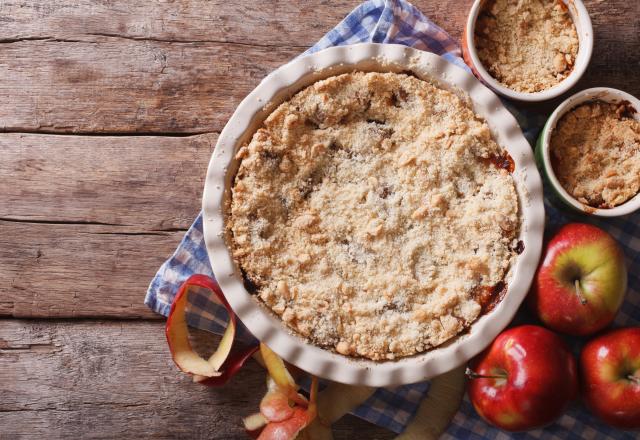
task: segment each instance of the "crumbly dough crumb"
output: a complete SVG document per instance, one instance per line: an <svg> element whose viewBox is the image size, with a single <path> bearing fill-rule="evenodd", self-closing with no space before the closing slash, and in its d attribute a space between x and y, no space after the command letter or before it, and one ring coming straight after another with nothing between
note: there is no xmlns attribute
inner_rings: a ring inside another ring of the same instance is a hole
<svg viewBox="0 0 640 440"><path fill-rule="evenodd" d="M463 331L485 310L482 292L503 281L515 255L512 244L520 228L518 201L512 174L493 163L506 153L496 144L485 121L476 116L468 104L451 92L406 74L354 72L329 78L309 86L278 107L237 155L242 159L236 175L227 212L228 241L236 259L259 298L293 330L314 343L345 355L380 360L412 355L439 345Z"/></svg>
<svg viewBox="0 0 640 440"><path fill-rule="evenodd" d="M475 35L475 43L481 63L493 77L507 87L517 91L529 93L543 91L556 85L569 76L575 63L579 45L577 31L566 5L560 0L490 0L485 3L477 21Z"/></svg>
<svg viewBox="0 0 640 440"><path fill-rule="evenodd" d="M633 109L627 103L615 104L600 102L592 102L576 107L561 118L551 136L550 149L553 169L561 184L572 196L582 203L597 208L612 208L625 202L640 192L640 121L633 118Z"/></svg>

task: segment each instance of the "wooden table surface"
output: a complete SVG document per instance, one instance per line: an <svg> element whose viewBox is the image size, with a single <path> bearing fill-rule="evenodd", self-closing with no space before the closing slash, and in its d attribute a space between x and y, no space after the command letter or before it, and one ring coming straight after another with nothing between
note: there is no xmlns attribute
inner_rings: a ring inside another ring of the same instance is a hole
<svg viewBox="0 0 640 440"><path fill-rule="evenodd" d="M121 0L0 0L0 385L0 439L33 438L244 438L240 417L255 411L263 388L264 372L254 363L234 383L222 389L208 389L193 384L175 369L165 345L162 319L142 305L147 285L160 264L169 256L199 210L205 168L220 130L240 100L269 72L309 47L360 2L354 1L235 1L180 0L160 2ZM592 63L578 89L596 85L617 87L640 96L640 1L587 0L597 38ZM459 38L471 0L420 0L413 3L452 35ZM336 438L392 438L388 432L348 416L336 425Z"/></svg>

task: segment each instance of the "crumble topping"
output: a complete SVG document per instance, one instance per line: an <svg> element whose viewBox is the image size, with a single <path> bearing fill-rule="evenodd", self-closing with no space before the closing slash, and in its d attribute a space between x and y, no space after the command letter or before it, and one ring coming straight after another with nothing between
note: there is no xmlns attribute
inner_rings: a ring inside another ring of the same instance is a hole
<svg viewBox="0 0 640 440"><path fill-rule="evenodd" d="M346 355L381 360L417 354L443 343L467 328L483 311L488 295L502 282L516 253L514 249L519 229L518 201L513 178L500 164L506 153L496 144L486 123L458 95L406 74L357 72L331 77L311 85L278 107L236 155L241 160L227 211L228 242L250 286L264 303L296 332L314 343Z"/></svg>
<svg viewBox="0 0 640 440"><path fill-rule="evenodd" d="M551 136L550 149L553 169L561 184L573 197L582 203L599 208L612 208L625 202L640 192L640 122L632 117L633 110L627 103L611 104L603 102L591 102L577 107L564 115L559 121Z"/></svg>
<svg viewBox="0 0 640 440"><path fill-rule="evenodd" d="M490 0L485 3L477 21L475 35L475 43L481 63L493 77L507 87L520 92L538 92L553 87L569 76L575 63L579 45L577 31L566 5L560 0Z"/></svg>

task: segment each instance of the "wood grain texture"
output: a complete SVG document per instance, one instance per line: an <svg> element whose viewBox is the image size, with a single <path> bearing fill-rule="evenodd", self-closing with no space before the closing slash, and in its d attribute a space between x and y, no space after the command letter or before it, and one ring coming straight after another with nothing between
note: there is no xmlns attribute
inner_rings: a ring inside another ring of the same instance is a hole
<svg viewBox="0 0 640 440"><path fill-rule="evenodd" d="M193 133L220 131L239 102L269 72L301 52L299 48L262 47L232 44L208 43L174 43L158 41L142 41L105 37L83 37L82 41L24 41L0 44L0 100L6 105L0 106L0 130L9 131L74 133Z"/></svg>
<svg viewBox="0 0 640 440"><path fill-rule="evenodd" d="M148 283L160 265L173 251L199 211L205 170L217 135L211 134L189 137L119 137L0 134L0 175L12 177L0 180L0 281L4 287L0 302L0 316L31 317L71 317L158 318L142 304Z"/></svg>
<svg viewBox="0 0 640 440"><path fill-rule="evenodd" d="M19 0L3 2L0 17L2 40L9 41L29 39L72 39L80 35L108 35L141 40L146 39L189 42L232 42L258 46L288 46L307 47L312 45L359 4L361 0L314 0L299 2L281 0L257 2L248 0L230 2L218 0L180 0L168 2L156 2L117 0L106 2L98 0L69 0L62 2L38 2ZM450 30L458 38L462 31L456 28L465 15L472 0L417 0L412 3L437 23Z"/></svg>
<svg viewBox="0 0 640 440"><path fill-rule="evenodd" d="M253 89L264 76L300 53L333 27L358 2L309 2L302 5L289 2L258 3L252 2L176 2L170 3L150 2L98 2L80 1L41 3L20 1L3 4L0 31L0 97L4 104L0 109L0 131L71 133L196 133L220 131L240 100ZM464 10L458 6L455 13L446 15L448 24L463 20ZM427 10L445 17L443 8L426 1ZM444 6L457 3L449 0Z"/></svg>
<svg viewBox="0 0 640 440"><path fill-rule="evenodd" d="M247 439L241 427L241 418L257 410L259 401L265 390L265 371L253 361L225 388L207 388L193 383L174 366L167 348L161 323L145 322L81 321L75 322L0 320L0 385L2 392L0 403L0 439L69 438L92 439L136 438L173 439ZM348 415L334 426L335 439L368 438L391 438L393 434ZM201 332L199 345L206 346Z"/></svg>
<svg viewBox="0 0 640 440"><path fill-rule="evenodd" d="M11 176L0 180L0 219L13 219L33 221L98 223L127 227L123 232L170 231L188 228L199 211L202 191L207 166L217 138L216 133L187 137L147 137L62 136L0 133L0 176Z"/></svg>
<svg viewBox="0 0 640 440"><path fill-rule="evenodd" d="M594 31L594 50L590 65L584 77L573 91L580 90L591 87L602 86L618 88L636 96L640 96L640 84L637 73L640 66L640 1L612 0L585 0L584 2L591 18Z"/></svg>
<svg viewBox="0 0 640 440"><path fill-rule="evenodd" d="M0 297L0 316L25 317L110 317L122 319L145 318L160 319L143 304L146 290L151 279L164 260L169 257L182 238L185 232L139 232L122 227L91 225L8 222L0 220L0 282L2 286Z"/></svg>
<svg viewBox="0 0 640 440"><path fill-rule="evenodd" d="M305 2L304 6L285 2L261 3L249 2L156 2L147 12L147 3L138 2L129 4L123 0L111 3L82 1L56 2L34 6L36 2L9 2L8 12L0 18L0 84L0 131L85 133L196 133L220 131L239 102L264 76L300 53L334 25L355 3ZM640 44L639 21L625 19L640 14L640 2L590 0L587 4L593 18L597 43L589 72L579 86L612 85L640 95L640 83L635 80ZM422 1L415 4L458 39L464 24L469 0L447 2Z"/></svg>

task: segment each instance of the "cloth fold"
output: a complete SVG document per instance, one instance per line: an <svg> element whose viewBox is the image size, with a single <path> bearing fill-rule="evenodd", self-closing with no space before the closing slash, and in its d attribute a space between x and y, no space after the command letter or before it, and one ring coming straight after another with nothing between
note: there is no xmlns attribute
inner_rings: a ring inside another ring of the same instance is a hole
<svg viewBox="0 0 640 440"><path fill-rule="evenodd" d="M447 33L428 19L411 4L403 0L369 0L356 7L347 17L303 54L309 54L328 47L366 42L402 44L441 55L450 62L469 70L462 60L459 46ZM637 438L633 434L616 431L598 422L581 406L573 407L557 421L546 428L518 434L509 434L486 424L477 414L466 397L459 411L442 438L515 438L522 439L545 438ZM157 313L167 316L174 296L182 282L195 273L213 276L204 242L201 213L193 223L175 252L160 268L150 284L144 303ZM401 432L410 423L422 400L429 393L429 381L392 388L380 388L352 414L395 432ZM629 289L623 309L616 318L616 325L639 325L640 319L640 214L636 214L626 218L602 221L589 221L609 231L623 245L629 267ZM191 299L187 318L189 325L219 334L223 332L226 321L226 312L223 307L203 296L195 296ZM505 103L516 117L529 141L533 142L545 119L545 115L521 112L512 103ZM585 221L585 219L559 211L545 203L548 216L548 230L570 221ZM236 337L247 342L255 339L240 322ZM583 341L571 340L576 350Z"/></svg>

